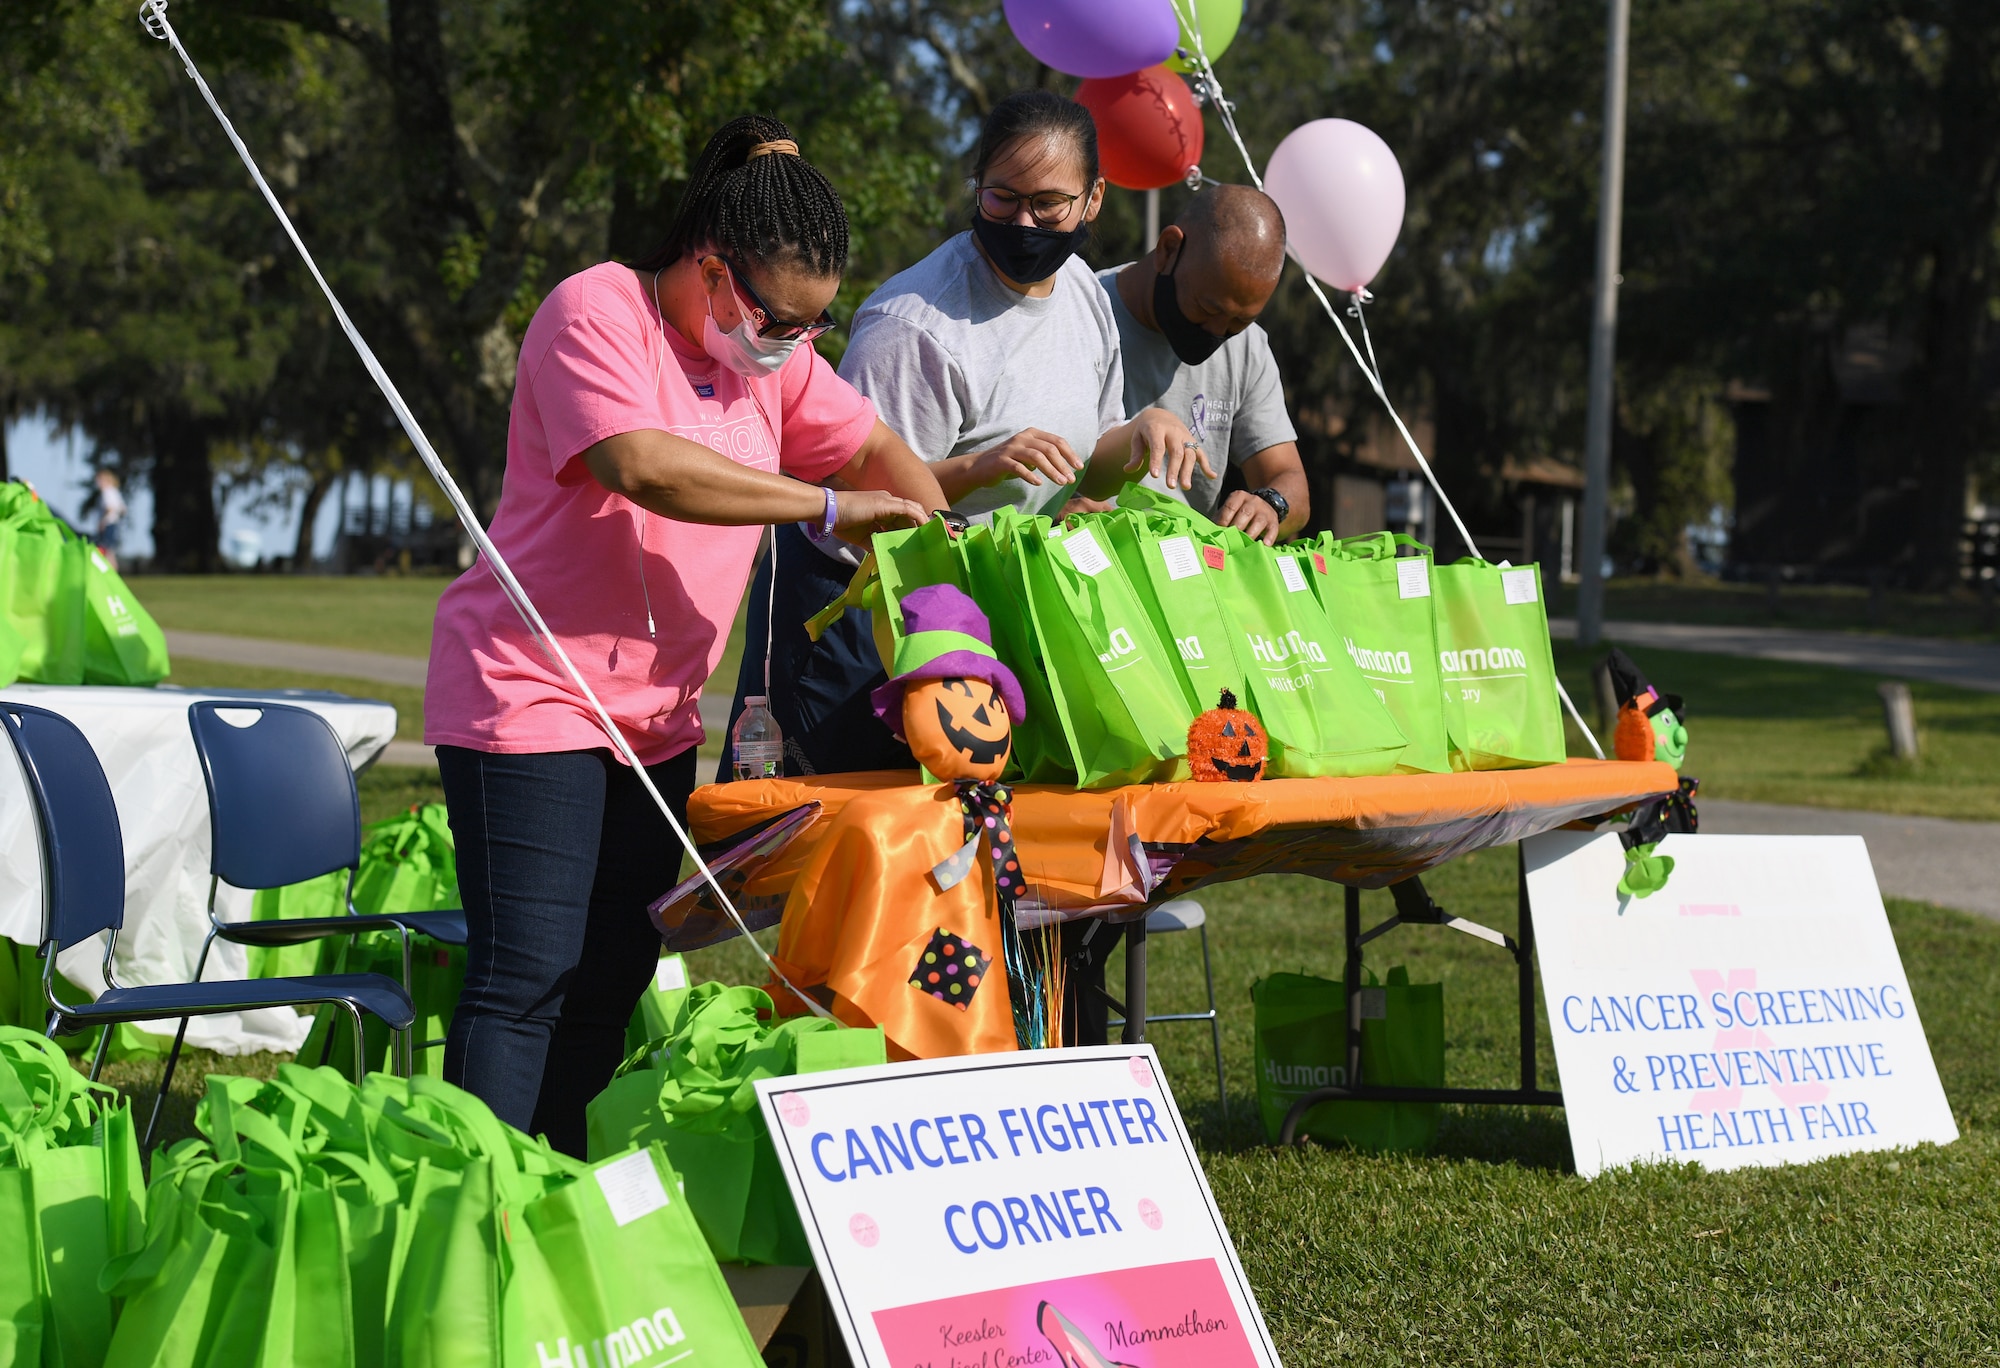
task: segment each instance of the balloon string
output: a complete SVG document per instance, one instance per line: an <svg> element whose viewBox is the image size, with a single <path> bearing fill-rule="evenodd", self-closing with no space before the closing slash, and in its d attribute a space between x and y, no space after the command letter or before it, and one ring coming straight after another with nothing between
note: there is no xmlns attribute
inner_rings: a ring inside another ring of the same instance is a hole
<svg viewBox="0 0 2000 1368"><path fill-rule="evenodd" d="M180 60L328 302L335 317L428 470L437 481L472 541L490 566L509 601L537 639L544 641L591 709L614 746L649 795L734 924L773 975L817 1016L832 1019L826 1008L790 982L756 940L618 726L570 658L493 543L380 362L341 305L249 151L208 86L166 16L167 0L147 0L141 11L142 22L152 36L168 43Z"/></svg>
<svg viewBox="0 0 2000 1368"><path fill-rule="evenodd" d="M1311 271L1288 244L1286 254L1299 264L1308 288L1335 326L1352 357L1387 412L1402 439L1473 557L1483 559L1473 538L1431 466L1387 394L1375 364L1371 338L1366 359ZM1194 38L1196 59L1205 90L1255 187L1264 190L1264 182L1237 127L1231 102L1225 96L1205 48L1193 0L1169 0L1179 21ZM1606 759L1602 747L1558 678L1556 692L1597 759ZM1354 307L1366 337L1365 316L1360 308L1366 290L1356 291Z"/></svg>

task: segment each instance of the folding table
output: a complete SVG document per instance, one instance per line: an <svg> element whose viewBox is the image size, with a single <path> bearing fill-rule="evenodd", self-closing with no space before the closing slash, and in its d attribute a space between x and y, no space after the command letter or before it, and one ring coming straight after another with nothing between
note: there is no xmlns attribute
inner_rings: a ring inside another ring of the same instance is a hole
<svg viewBox="0 0 2000 1368"><path fill-rule="evenodd" d="M1535 769L1348 779L1280 779L1238 784L1174 783L1088 791L1044 784L1014 787L1013 830L1029 882L1015 909L1024 928L1093 916L1124 924L1127 931L1126 1042L1143 1039L1146 986L1145 911L1209 885L1273 873L1308 875L1343 885L1350 1083L1310 1094L1291 1110L1283 1140L1309 1108L1329 1099L1561 1105L1561 1094L1535 1086L1534 931L1524 880L1519 886L1519 932L1513 939L1439 910L1415 876L1461 855L1519 841L1579 820L1598 817L1677 790L1678 774L1664 763L1579 760ZM1401 924L1447 924L1490 941L1513 954L1519 979L1521 1085L1508 1089L1385 1087L1360 1082L1362 946L1370 939ZM754 930L777 924L798 876L834 817L857 794L914 783L915 774L897 771L735 782L696 789L689 805L692 833L748 926ZM670 950L699 949L737 934L703 879L687 879L653 905L653 918ZM1360 920L1360 890L1388 886L1396 900L1396 914L1364 933Z"/></svg>

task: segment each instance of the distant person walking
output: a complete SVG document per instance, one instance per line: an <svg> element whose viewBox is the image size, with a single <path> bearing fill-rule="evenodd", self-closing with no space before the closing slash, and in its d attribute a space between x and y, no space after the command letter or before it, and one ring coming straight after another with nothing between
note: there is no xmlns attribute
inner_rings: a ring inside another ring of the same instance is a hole
<svg viewBox="0 0 2000 1368"><path fill-rule="evenodd" d="M127 512L127 503L121 491L118 476L108 469L100 469L95 476L97 511L97 524L91 540L113 569L117 568L117 553L121 541L123 525Z"/></svg>

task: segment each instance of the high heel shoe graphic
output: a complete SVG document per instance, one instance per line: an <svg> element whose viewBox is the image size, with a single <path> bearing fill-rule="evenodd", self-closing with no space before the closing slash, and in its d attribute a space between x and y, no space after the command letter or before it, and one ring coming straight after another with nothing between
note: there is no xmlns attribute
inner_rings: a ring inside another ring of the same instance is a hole
<svg viewBox="0 0 2000 1368"><path fill-rule="evenodd" d="M1056 1352L1063 1368L1132 1368L1132 1366L1110 1359L1098 1349L1085 1333L1048 1301L1038 1304L1037 1325Z"/></svg>

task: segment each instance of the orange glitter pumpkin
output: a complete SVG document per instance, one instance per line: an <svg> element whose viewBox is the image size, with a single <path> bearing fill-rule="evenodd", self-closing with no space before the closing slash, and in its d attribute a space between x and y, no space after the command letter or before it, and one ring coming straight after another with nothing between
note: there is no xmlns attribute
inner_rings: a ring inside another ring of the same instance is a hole
<svg viewBox="0 0 2000 1368"><path fill-rule="evenodd" d="M1614 738L1614 753L1620 761L1642 761L1655 759L1656 738L1652 724L1643 708L1634 700L1624 704L1618 713Z"/></svg>
<svg viewBox="0 0 2000 1368"><path fill-rule="evenodd" d="M1206 782L1242 782L1262 779L1268 756L1268 740L1260 721L1252 714L1237 708L1235 695L1225 688L1220 694L1217 707L1198 716L1191 725L1188 734L1188 756L1194 779Z"/></svg>
<svg viewBox="0 0 2000 1368"><path fill-rule="evenodd" d="M949 677L911 682L905 689L902 705L903 733L915 757L936 779L994 781L1000 778L1011 752L1011 722L1005 701L988 681L974 677Z"/></svg>

